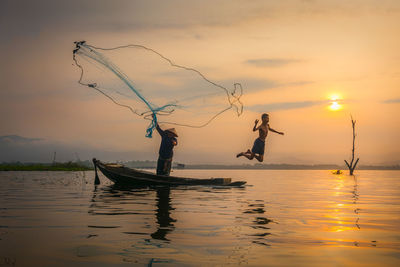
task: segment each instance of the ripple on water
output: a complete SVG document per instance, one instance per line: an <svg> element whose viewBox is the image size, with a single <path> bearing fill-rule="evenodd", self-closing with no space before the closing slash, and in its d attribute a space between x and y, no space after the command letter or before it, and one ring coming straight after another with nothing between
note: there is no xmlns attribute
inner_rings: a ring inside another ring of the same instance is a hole
<svg viewBox="0 0 400 267"><path fill-rule="evenodd" d="M0 185L0 256L40 263L43 258L69 267L84 257L84 262L93 263L103 262L112 265L123 263L171 265L190 265L195 262L204 265L233 265L244 264L255 265L265 262L275 265L288 265L296 261L301 265L320 265L330 259L328 264L347 265L357 258L358 264L370 264L381 262L396 266L400 259L392 256L400 252L400 223L398 219L400 212L400 172L376 172L360 171L358 176L333 175L328 171L196 171L185 170L181 174L197 176L230 176L238 180L246 180L250 186L238 188L205 187L147 188L124 188L113 185L101 175L102 185L93 187L93 172L70 173L66 172L16 172L0 173L2 181Z"/></svg>

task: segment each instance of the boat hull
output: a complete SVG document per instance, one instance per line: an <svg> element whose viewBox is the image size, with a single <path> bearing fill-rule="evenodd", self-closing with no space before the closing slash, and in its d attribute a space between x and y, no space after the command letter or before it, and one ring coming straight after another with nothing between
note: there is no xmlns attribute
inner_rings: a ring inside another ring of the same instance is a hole
<svg viewBox="0 0 400 267"><path fill-rule="evenodd" d="M210 185L233 186L240 186L245 184L246 182L243 181L231 182L231 178L221 178L201 179L167 176L157 175L153 173L129 168L119 164L107 164L93 158L93 163L97 172L97 168L110 180L116 184L121 184L125 185L138 186L166 185L167 186L190 185Z"/></svg>

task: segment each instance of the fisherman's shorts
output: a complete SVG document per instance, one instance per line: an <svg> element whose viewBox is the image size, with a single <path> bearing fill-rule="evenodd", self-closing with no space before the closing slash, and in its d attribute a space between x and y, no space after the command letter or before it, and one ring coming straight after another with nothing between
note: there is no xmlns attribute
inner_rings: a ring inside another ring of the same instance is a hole
<svg viewBox="0 0 400 267"><path fill-rule="evenodd" d="M259 138L257 138L254 142L254 143L253 147L251 151L255 154L264 155L265 145L265 141L263 141Z"/></svg>
<svg viewBox="0 0 400 267"><path fill-rule="evenodd" d="M168 159L165 159L161 157L159 157L157 163L157 175L162 175L169 176L170 174L172 162L172 158Z"/></svg>

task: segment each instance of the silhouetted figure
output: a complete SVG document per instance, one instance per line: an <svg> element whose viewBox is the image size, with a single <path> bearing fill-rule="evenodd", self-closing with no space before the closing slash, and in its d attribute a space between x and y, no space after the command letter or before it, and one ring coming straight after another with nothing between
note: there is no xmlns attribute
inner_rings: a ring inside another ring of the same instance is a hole
<svg viewBox="0 0 400 267"><path fill-rule="evenodd" d="M170 190L168 186L164 188L157 188L157 207L156 214L158 227L156 232L152 233L151 236L154 239L163 240L167 240L166 236L169 232L173 230L173 222L176 222L176 220L170 217L170 210L174 210L173 209L170 204Z"/></svg>
<svg viewBox="0 0 400 267"><path fill-rule="evenodd" d="M249 148L246 152L242 152L238 154L237 153L237 158L243 156L251 160L255 158L260 162L264 161L263 160L265 147L265 141L269 131L270 131L283 135L285 133L277 131L271 128L268 123L269 121L269 115L265 113L261 116L262 121L261 125L257 127L257 125L259 121L258 119L255 120L255 124L253 128L253 132L257 131L258 129L259 133L259 136L254 142L253 148L250 150Z"/></svg>
<svg viewBox="0 0 400 267"><path fill-rule="evenodd" d="M160 128L158 124L157 123L156 128L157 130L161 136L162 139L159 151L159 156L157 164L157 175L164 175L169 176L171 168L173 155L173 148L177 145L177 141L176 137L178 137L176 130L173 128L168 129L164 131Z"/></svg>

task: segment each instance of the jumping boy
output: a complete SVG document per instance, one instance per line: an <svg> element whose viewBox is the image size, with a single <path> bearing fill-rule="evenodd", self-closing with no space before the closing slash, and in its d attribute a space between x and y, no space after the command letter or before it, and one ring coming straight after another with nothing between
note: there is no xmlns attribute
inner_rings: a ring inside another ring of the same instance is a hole
<svg viewBox="0 0 400 267"><path fill-rule="evenodd" d="M262 121L261 125L257 127L257 125L259 121L258 119L255 120L255 124L253 128L253 132L257 131L258 129L259 133L259 136L254 142L253 148L250 150L249 148L246 152L242 152L238 154L237 153L237 158L243 156L251 160L255 157L259 162L263 162L264 153L265 147L265 141L269 131L270 131L283 135L285 133L277 131L271 128L268 123L269 121L269 115L265 113L261 116Z"/></svg>

